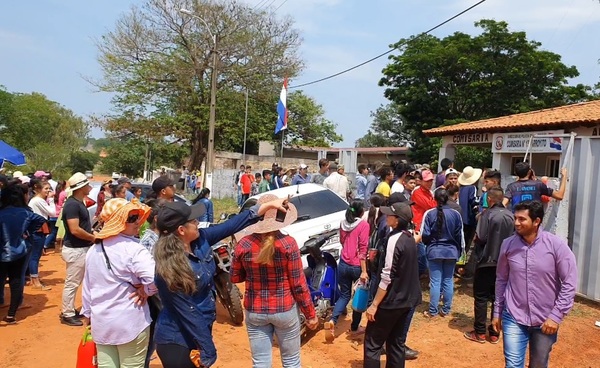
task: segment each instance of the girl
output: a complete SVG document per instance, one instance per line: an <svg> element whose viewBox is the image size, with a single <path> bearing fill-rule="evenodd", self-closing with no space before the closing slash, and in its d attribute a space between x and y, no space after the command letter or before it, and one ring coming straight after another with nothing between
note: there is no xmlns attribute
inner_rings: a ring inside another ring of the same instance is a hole
<svg viewBox="0 0 600 368"><path fill-rule="evenodd" d="M213 204L210 198L210 190L207 188L203 188L200 192L198 196L193 200L192 204L201 203L205 205L206 211L203 216L197 219L201 223L208 224L206 225L213 223L214 219L214 213Z"/></svg>
<svg viewBox="0 0 600 368"><path fill-rule="evenodd" d="M440 188L433 194L438 206L426 212L424 216L422 228L422 241L427 246L426 250L430 273L430 299L429 310L424 312L426 317L444 316L449 314L451 309L454 289L454 268L464 248L463 224L460 212L449 207L447 203L449 198L446 189ZM443 297L443 304L440 311L438 308L441 293Z"/></svg>
<svg viewBox="0 0 600 368"><path fill-rule="evenodd" d="M32 246L32 251L29 263L29 269L32 285L34 288L46 291L51 289L40 281L38 270L47 234L49 234L49 229L47 223L37 231L30 234ZM31 180L30 185L35 195L29 202L29 206L33 212L41 216L47 221L51 217L55 217L56 213L50 207L47 202L47 197L51 190L51 185L47 182L43 182L38 179Z"/></svg>
<svg viewBox="0 0 600 368"><path fill-rule="evenodd" d="M364 202L361 200L356 200L351 203L346 212L345 219L341 222L340 231L340 241L342 245L342 250L338 267L338 283L340 290L340 296L336 302L331 320L325 323L326 341L331 342L335 339L335 327L339 317L346 309L347 305L351 299L353 283L360 279L365 284L368 279L366 260L369 240L369 232L370 228L367 221L361 220L364 213ZM353 338L365 332L363 328L359 327L362 313L354 311L352 315L352 322L350 332Z"/></svg>

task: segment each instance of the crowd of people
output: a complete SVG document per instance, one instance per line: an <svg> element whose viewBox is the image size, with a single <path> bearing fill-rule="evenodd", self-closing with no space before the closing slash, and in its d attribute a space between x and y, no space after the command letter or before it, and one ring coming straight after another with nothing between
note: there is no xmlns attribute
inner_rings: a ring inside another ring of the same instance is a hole
<svg viewBox="0 0 600 368"><path fill-rule="evenodd" d="M129 178L104 182L97 198L98 211L91 218L86 204L91 188L88 177L76 172L65 182L54 182L50 173L39 171L28 177L16 172L11 179L0 175L0 281L0 305L8 307L3 323L17 324L17 310L28 307L22 295L26 282L40 290L48 290L37 269L45 248L54 242L66 265L60 320L68 326L91 326L100 367L147 367L155 350L164 367L210 367L217 361L217 350L211 334L216 315L213 279L215 268L210 246L245 229L244 236L235 247L231 274L232 282L245 282L246 324L254 367L271 367L273 335L277 335L283 367L300 367L300 310L306 318L306 326L314 330L319 324L304 275L298 243L280 230L295 221L298 212L288 199L264 194L256 204L223 223L206 227L199 223L214 223L209 189L202 189L192 205L174 201L176 183L162 175L152 183L153 193L141 203L141 193L132 192ZM555 191L538 179L526 161L515 164L516 181L502 188L502 172L466 167L460 172L445 158L437 175L429 167L404 164L359 166L354 191L341 166L323 159L317 172L310 176L307 165L300 165L298 172L284 171L277 165L254 175L250 166L242 167L235 180L241 206L249 196L285 186L317 182L350 202L339 230L342 247L337 273L340 296L324 326L326 340L333 344L339 332L335 330L352 297L354 283L370 284L370 302L366 312L367 328L359 326L364 313L353 311L349 334L354 339L364 338L364 367L379 367L381 355L385 351L387 367L404 367L406 359L417 359L419 352L406 346L416 306L422 304L421 279L429 279L429 305L423 316L440 319L451 314L455 277L473 280L474 326L463 337L477 343L503 343L506 367L523 367L529 344L529 367L546 367L561 321L573 306L577 273L575 259L565 240L542 229L546 201L564 198L568 171L562 169L560 187ZM7 279L10 286L10 304L5 303L3 286ZM82 286L82 308L76 309L76 292Z"/></svg>

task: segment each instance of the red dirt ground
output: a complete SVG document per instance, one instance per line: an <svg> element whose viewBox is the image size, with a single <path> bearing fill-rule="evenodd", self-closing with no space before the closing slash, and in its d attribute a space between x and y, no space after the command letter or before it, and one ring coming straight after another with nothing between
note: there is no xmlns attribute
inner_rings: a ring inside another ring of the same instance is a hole
<svg viewBox="0 0 600 368"><path fill-rule="evenodd" d="M36 291L26 286L25 301L34 307L17 312L18 325L0 325L0 368L26 368L42 366L46 368L62 368L75 366L77 346L83 332L82 328L70 327L60 324L58 319L63 280L65 271L61 257L55 253L42 257L40 277L53 288L50 292ZM502 345L480 344L466 341L461 334L472 327L472 297L467 285L457 285L453 315L449 317L426 320L421 314L427 303L421 305L411 328L408 344L422 353L416 361L407 362L407 367L503 367ZM551 367L585 368L600 367L600 329L594 326L594 322L600 319L600 308L596 305L578 302L561 327L558 341L551 355ZM325 344L323 330L308 337L302 348L303 367L362 367L362 342L353 342L347 339L344 330L349 328L349 319L341 323L339 335L333 345ZM219 305L217 321L214 327L214 337L218 350L219 358L215 366L219 368L251 367L249 344L245 328L230 325L225 311ZM274 349L274 367L280 367L277 349ZM153 368L162 367L157 359L152 364ZM9 289L5 288L6 300L9 301ZM5 308L0 310L2 318L6 312ZM428 295L424 292L424 300L428 301Z"/></svg>

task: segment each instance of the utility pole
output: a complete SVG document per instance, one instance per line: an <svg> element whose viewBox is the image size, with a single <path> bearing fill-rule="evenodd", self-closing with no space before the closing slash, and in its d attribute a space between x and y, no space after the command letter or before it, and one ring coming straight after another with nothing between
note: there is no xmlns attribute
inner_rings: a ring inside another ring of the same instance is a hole
<svg viewBox="0 0 600 368"><path fill-rule="evenodd" d="M210 105L209 128L209 132L207 152L207 157L205 175L205 187L212 191L212 185L214 162L215 158L214 149L214 136L216 113L216 104L217 82L217 64L218 60L217 49L217 35L213 34L213 60L211 82L211 98Z"/></svg>
<svg viewBox="0 0 600 368"><path fill-rule="evenodd" d="M248 113L248 88L246 85L245 104L245 113L244 132L243 153L243 163L245 166L246 162L246 147L247 133Z"/></svg>

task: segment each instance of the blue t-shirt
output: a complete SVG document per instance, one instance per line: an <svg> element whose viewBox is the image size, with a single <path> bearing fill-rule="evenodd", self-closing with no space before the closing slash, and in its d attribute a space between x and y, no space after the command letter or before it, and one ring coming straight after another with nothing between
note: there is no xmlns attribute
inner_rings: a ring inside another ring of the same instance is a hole
<svg viewBox="0 0 600 368"><path fill-rule="evenodd" d="M543 182L536 180L519 180L508 185L505 192L505 197L509 199L513 209L518 204L522 202L536 200L541 200L542 195L552 196L553 189L547 187Z"/></svg>

